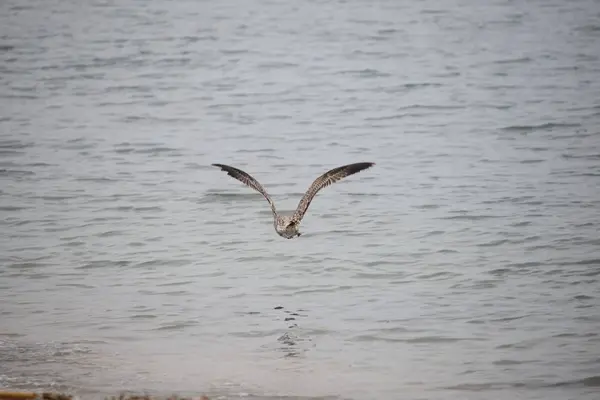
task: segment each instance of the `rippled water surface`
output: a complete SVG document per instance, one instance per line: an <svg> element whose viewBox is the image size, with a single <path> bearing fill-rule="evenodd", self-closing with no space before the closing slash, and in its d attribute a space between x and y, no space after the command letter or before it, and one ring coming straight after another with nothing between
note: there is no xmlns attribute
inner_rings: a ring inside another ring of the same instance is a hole
<svg viewBox="0 0 600 400"><path fill-rule="evenodd" d="M600 388L600 238L600 7L597 1L365 1L135 1L11 0L0 3L0 387L16 389L55 388L94 398L124 390L207 394L221 399L285 397L351 399L597 399ZM275 235L268 203L259 195L209 164L224 163L242 168L255 176L271 193L279 209L290 213L311 181L330 168L357 161L373 161L376 166L324 189L313 202L301 226L302 237L289 241Z"/></svg>

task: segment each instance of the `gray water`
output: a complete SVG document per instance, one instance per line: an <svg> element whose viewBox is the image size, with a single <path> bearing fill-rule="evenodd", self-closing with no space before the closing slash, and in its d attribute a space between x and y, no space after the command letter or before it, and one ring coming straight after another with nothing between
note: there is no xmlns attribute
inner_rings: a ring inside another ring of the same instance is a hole
<svg viewBox="0 0 600 400"><path fill-rule="evenodd" d="M0 213L0 388L65 390L91 399L124 390L207 395L221 398L330 397L336 399L597 399L600 388L600 236L600 4L596 1L330 1L129 1L9 0L0 4ZM269 190L279 209L290 213L311 181L330 168L357 161L375 161L376 166L324 189L314 200L302 224L302 237L287 241L275 234L267 201L210 164L217 162L237 166L254 175Z"/></svg>

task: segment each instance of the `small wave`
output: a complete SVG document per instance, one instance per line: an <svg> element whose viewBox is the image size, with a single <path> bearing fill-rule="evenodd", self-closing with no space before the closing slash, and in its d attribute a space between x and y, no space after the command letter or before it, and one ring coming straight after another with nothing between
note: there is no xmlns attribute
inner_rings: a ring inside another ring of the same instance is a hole
<svg viewBox="0 0 600 400"><path fill-rule="evenodd" d="M171 153L175 153L179 154L179 149L177 149L169 147L151 147L153 148L143 149L138 149L134 150L135 153L142 154L154 154Z"/></svg>
<svg viewBox="0 0 600 400"><path fill-rule="evenodd" d="M420 83L407 83L402 85L402 87L409 89L419 88L424 87L433 87L437 88L443 86L443 84L436 82L424 82Z"/></svg>
<svg viewBox="0 0 600 400"><path fill-rule="evenodd" d="M559 333L561 334L556 334L551 337L558 338L582 338L595 337L599 335L595 333L579 334L581 333L579 333Z"/></svg>
<svg viewBox="0 0 600 400"><path fill-rule="evenodd" d="M94 236L101 237L108 237L121 236L125 233L123 231L109 230L111 231L106 231L98 234Z"/></svg>
<svg viewBox="0 0 600 400"><path fill-rule="evenodd" d="M422 205L418 205L412 206L412 208L428 210L433 209L437 209L441 207L441 205L437 204L420 204Z"/></svg>
<svg viewBox="0 0 600 400"><path fill-rule="evenodd" d="M252 330L234 331L229 333L230 335L243 338L257 338L270 337L277 334L281 331L279 329L265 330Z"/></svg>
<svg viewBox="0 0 600 400"><path fill-rule="evenodd" d="M355 337L354 340L361 342L392 342L390 343L399 342L406 342L406 339L395 338L383 337L376 335L361 335Z"/></svg>
<svg viewBox="0 0 600 400"><path fill-rule="evenodd" d="M30 209L33 207L19 206L0 206L0 211L18 211Z"/></svg>
<svg viewBox="0 0 600 400"><path fill-rule="evenodd" d="M578 155L565 153L561 155L562 158L567 159L578 159L591 160L595 161L596 160L600 160L600 154L596 153L597 154L588 154Z"/></svg>
<svg viewBox="0 0 600 400"><path fill-rule="evenodd" d="M485 339L473 338L450 337L438 336L423 336L408 338L404 338L386 337L379 335L361 335L354 338L358 341L369 342L375 342L379 341L386 342L401 342L414 344L433 343L453 343L461 341L482 340Z"/></svg>
<svg viewBox="0 0 600 400"><path fill-rule="evenodd" d="M89 269L93 269L111 267L122 267L127 266L131 264L131 262L122 260L120 261L101 260L97 260L82 265L74 268L76 269L80 269L84 270Z"/></svg>
<svg viewBox="0 0 600 400"><path fill-rule="evenodd" d="M28 336L25 334L8 332L0 332L0 337L17 338Z"/></svg>
<svg viewBox="0 0 600 400"><path fill-rule="evenodd" d="M118 180L110 178L102 177L78 177L80 178L75 178L75 181L84 182L107 183L111 183L118 182Z"/></svg>
<svg viewBox="0 0 600 400"><path fill-rule="evenodd" d="M275 151L275 149L271 148L263 148L261 149L240 149L235 152L238 153L251 153L249 154L258 153L274 153Z"/></svg>
<svg viewBox="0 0 600 400"><path fill-rule="evenodd" d="M444 280L449 279L460 276L460 274L452 272L444 271L440 271L442 272L437 272L428 274L424 274L416 276L417 279L423 279L427 280L431 279L438 280Z"/></svg>
<svg viewBox="0 0 600 400"><path fill-rule="evenodd" d="M531 225L532 222L530 221L521 221L514 223L509 226L518 227L522 227L526 226Z"/></svg>
<svg viewBox="0 0 600 400"><path fill-rule="evenodd" d="M593 300L594 298L593 296L585 295L577 295L573 297L576 300L581 300L579 301L588 300Z"/></svg>
<svg viewBox="0 0 600 400"><path fill-rule="evenodd" d="M498 269L494 269L487 272L490 274L496 276L504 276L509 274L513 272L512 269L508 268L496 268Z"/></svg>
<svg viewBox="0 0 600 400"><path fill-rule="evenodd" d="M212 203L219 202L223 200L255 200L264 198L258 193L252 192L237 193L231 192L207 192L203 197L198 200L199 203Z"/></svg>
<svg viewBox="0 0 600 400"><path fill-rule="evenodd" d="M592 24L588 24L580 26L574 29L576 31L585 33L596 34L600 33L600 25Z"/></svg>
<svg viewBox="0 0 600 400"><path fill-rule="evenodd" d="M414 109L431 110L439 111L446 110L458 110L466 108L463 106L449 105L421 104L413 104L406 106L398 108L401 110L416 110Z"/></svg>
<svg viewBox="0 0 600 400"><path fill-rule="evenodd" d="M458 283L452 286L453 289L469 289L484 290L488 289L495 288L500 281L498 280L486 279L482 279L484 280L479 280L471 281L464 283Z"/></svg>
<svg viewBox="0 0 600 400"><path fill-rule="evenodd" d="M508 242L508 240L506 239L498 239L500 240L495 240L488 242L478 244L475 246L482 247L496 247L504 244Z"/></svg>
<svg viewBox="0 0 600 400"><path fill-rule="evenodd" d="M187 285L193 283L193 281L188 280L184 281L170 282L157 284L157 286L162 287L176 286L180 286Z"/></svg>
<svg viewBox="0 0 600 400"><path fill-rule="evenodd" d="M104 210L117 211L124 211L145 212L157 212L164 211L164 208L160 206L148 206L144 207L128 206L118 206L114 207L109 207ZM96 218L96 220L100 221L121 220L121 217L113 217L109 218Z"/></svg>
<svg viewBox="0 0 600 400"><path fill-rule="evenodd" d="M570 386L589 387L600 387L600 376L591 376L585 378L566 381L554 382L553 383L534 381L536 382L499 382L477 383L466 383L445 387L445 389L467 391L476 391L505 390L508 388L530 388L535 389Z"/></svg>
<svg viewBox="0 0 600 400"><path fill-rule="evenodd" d="M34 145L31 143L25 143L19 140L3 140L1 141L0 142L0 149L22 149L31 147Z"/></svg>
<svg viewBox="0 0 600 400"><path fill-rule="evenodd" d="M456 385L444 387L444 389L466 391L475 391L480 392L478 391L497 390L505 389L508 387L513 387L522 386L522 384L516 383L465 383Z"/></svg>
<svg viewBox="0 0 600 400"><path fill-rule="evenodd" d="M437 250L436 253L441 254L445 254L460 253L456 250L452 249L439 249L441 250Z"/></svg>
<svg viewBox="0 0 600 400"><path fill-rule="evenodd" d="M344 285L346 286L333 286L322 288L307 289L295 291L293 294L295 295L302 294L329 293L332 293L340 291L352 290L356 287L352 286Z"/></svg>
<svg viewBox="0 0 600 400"><path fill-rule="evenodd" d="M540 344L540 340L535 340L531 339L533 340L526 340L518 342L501 344L496 346L494 347L499 350L510 349L531 349Z"/></svg>
<svg viewBox="0 0 600 400"><path fill-rule="evenodd" d="M558 265L564 266L581 265L600 265L600 259L593 258L591 259L586 259L577 261L565 262L555 263ZM596 271L595 275L599 273L600 273L600 271Z"/></svg>
<svg viewBox="0 0 600 400"><path fill-rule="evenodd" d="M158 142L122 142L114 145L114 147L157 147L162 145L162 143Z"/></svg>
<svg viewBox="0 0 600 400"><path fill-rule="evenodd" d="M494 365L501 366L517 365L527 363L531 361L527 361L513 360L504 359L502 360L498 360L493 362Z"/></svg>
<svg viewBox="0 0 600 400"><path fill-rule="evenodd" d="M424 238L433 236L437 236L442 235L446 233L445 231L437 230L433 230L428 232L427 232L420 236L419 238Z"/></svg>
<svg viewBox="0 0 600 400"><path fill-rule="evenodd" d="M394 115L389 115L374 117L369 117L363 119L366 121L381 121L392 120L401 119L405 117L407 115L401 114L392 114Z"/></svg>
<svg viewBox="0 0 600 400"><path fill-rule="evenodd" d="M41 162L31 162L33 163L29 163L23 164L23 166L32 167L47 167L56 166L56 164L52 164Z"/></svg>
<svg viewBox="0 0 600 400"><path fill-rule="evenodd" d="M486 339L478 338L455 337L433 336L423 336L421 337L413 338L406 341L409 343L453 343L461 341L482 341Z"/></svg>
<svg viewBox="0 0 600 400"><path fill-rule="evenodd" d="M389 77L392 75L375 69L367 68L366 69L358 70L347 70L338 72L338 74L348 74L363 78L372 78Z"/></svg>
<svg viewBox="0 0 600 400"><path fill-rule="evenodd" d="M11 156L21 156L25 154L25 152L12 150L0 150L0 156L10 157Z"/></svg>
<svg viewBox="0 0 600 400"><path fill-rule="evenodd" d="M529 57L522 57L518 58L510 58L497 60L492 63L499 64L521 64L530 62L533 60Z"/></svg>
<svg viewBox="0 0 600 400"><path fill-rule="evenodd" d="M257 67L261 69L276 69L293 68L298 66L298 64L296 63L282 62L267 62L263 63L259 63Z"/></svg>
<svg viewBox="0 0 600 400"><path fill-rule="evenodd" d="M50 195L44 195L40 196L32 196L32 198L39 199L47 201L62 201L72 199L79 196L68 196Z"/></svg>
<svg viewBox="0 0 600 400"><path fill-rule="evenodd" d="M491 219L504 218L503 216L497 215L456 215L454 216L442 217L438 217L439 219L450 220L456 220L475 221Z"/></svg>
<svg viewBox="0 0 600 400"><path fill-rule="evenodd" d="M528 317L531 315L521 315L517 316L509 317L495 318L489 319L489 321L494 322L508 322L523 319Z"/></svg>
<svg viewBox="0 0 600 400"><path fill-rule="evenodd" d="M151 260L137 263L133 267L140 268L144 268L158 266L168 266L172 267L177 266L184 266L190 263L192 261L183 259L178 260L174 259L168 260L160 259Z"/></svg>
<svg viewBox="0 0 600 400"><path fill-rule="evenodd" d="M153 314L135 314L130 317L132 319L153 319L157 318L157 316Z"/></svg>
<svg viewBox="0 0 600 400"><path fill-rule="evenodd" d="M248 262L248 263L256 261L269 261L271 257L267 256L243 256L235 258L236 261L241 262Z"/></svg>
<svg viewBox="0 0 600 400"><path fill-rule="evenodd" d="M540 130L550 130L562 128L576 128L581 126L580 124L564 123L543 123L545 124L533 125L513 125L501 128L504 131L513 132L526 133L535 131Z"/></svg>
<svg viewBox="0 0 600 400"><path fill-rule="evenodd" d="M0 176L4 175L5 176L29 176L34 175L36 174L32 171L20 170L16 170L0 169Z"/></svg>
<svg viewBox="0 0 600 400"><path fill-rule="evenodd" d="M84 284L76 283L61 283L56 285L58 287L72 287L84 289L93 289L96 287L94 286Z"/></svg>
<svg viewBox="0 0 600 400"><path fill-rule="evenodd" d="M402 278L406 275L405 274L401 272L398 272L394 273L356 273L355 275L351 276L351 278L360 279L383 279L388 280L392 278Z"/></svg>
<svg viewBox="0 0 600 400"><path fill-rule="evenodd" d="M560 386L577 386L596 387L600 387L600 376L591 376L582 379L567 381L556 383L549 385L553 387Z"/></svg>
<svg viewBox="0 0 600 400"><path fill-rule="evenodd" d="M154 329L152 330L159 331L177 331L185 329L185 328L197 325L197 322L193 321L180 321L182 322L178 322L162 324L161 326Z"/></svg>

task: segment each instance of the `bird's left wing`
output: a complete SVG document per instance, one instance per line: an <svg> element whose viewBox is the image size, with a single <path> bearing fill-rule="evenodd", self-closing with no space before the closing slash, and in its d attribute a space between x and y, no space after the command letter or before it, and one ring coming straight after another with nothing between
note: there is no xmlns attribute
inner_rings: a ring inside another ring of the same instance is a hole
<svg viewBox="0 0 600 400"><path fill-rule="evenodd" d="M361 162L342 166L332 169L318 177L311 185L300 201L292 219L295 223L299 223L305 214L312 200L320 190L346 177L354 174L371 167L375 164L371 162Z"/></svg>

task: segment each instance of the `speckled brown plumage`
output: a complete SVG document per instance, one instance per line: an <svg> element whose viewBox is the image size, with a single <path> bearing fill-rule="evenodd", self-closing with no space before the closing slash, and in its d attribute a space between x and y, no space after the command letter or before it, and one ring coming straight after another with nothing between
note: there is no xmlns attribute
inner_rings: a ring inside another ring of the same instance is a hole
<svg viewBox="0 0 600 400"><path fill-rule="evenodd" d="M249 174L237 168L222 164L211 164L225 171L230 176L238 180L262 194L269 203L274 217L274 226L277 233L281 236L290 239L301 234L298 229L301 221L317 193L322 189L346 177L357 173L371 167L376 164L370 162L360 162L341 166L330 170L318 177L310 186L298 204L297 208L292 216L282 216L278 215L274 203L269 195L260 183Z"/></svg>

